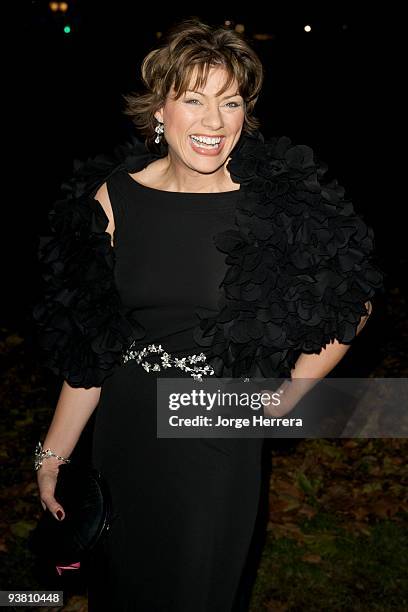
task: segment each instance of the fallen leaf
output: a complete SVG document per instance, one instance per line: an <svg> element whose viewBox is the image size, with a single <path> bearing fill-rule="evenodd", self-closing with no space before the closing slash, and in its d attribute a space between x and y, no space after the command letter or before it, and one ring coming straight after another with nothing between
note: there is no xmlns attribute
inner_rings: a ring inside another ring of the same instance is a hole
<svg viewBox="0 0 408 612"><path fill-rule="evenodd" d="M304 535L300 528L296 525L292 523L286 523L282 524L269 522L267 528L273 535L275 537L279 539L284 537L288 538L292 538L302 543L304 542Z"/></svg>
<svg viewBox="0 0 408 612"><path fill-rule="evenodd" d="M357 536L362 534L367 536L371 536L371 531L366 523L359 521L351 521L344 524L344 530L353 535L353 536Z"/></svg>
<svg viewBox="0 0 408 612"><path fill-rule="evenodd" d="M367 507L359 506L361 507L356 507L351 509L351 514L359 521L366 518L371 512L371 509Z"/></svg>
<svg viewBox="0 0 408 612"><path fill-rule="evenodd" d="M275 479L277 480L272 479L271 484L271 490L277 494L284 493L293 497L301 498L305 497L303 491L293 484L288 482L281 479Z"/></svg>
<svg viewBox="0 0 408 612"><path fill-rule="evenodd" d="M0 552L4 552L7 553L9 549L8 549L7 545L3 539L1 539L0 542Z"/></svg>
<svg viewBox="0 0 408 612"><path fill-rule="evenodd" d="M301 557L301 559L304 561L311 563L320 563L322 560L323 559L319 556L321 555L313 554L306 554Z"/></svg>
<svg viewBox="0 0 408 612"><path fill-rule="evenodd" d="M309 505L305 504L299 509L298 513L303 515L310 519L314 517L317 513L317 509L316 509Z"/></svg>
<svg viewBox="0 0 408 612"><path fill-rule="evenodd" d="M395 500L391 501L387 500L379 500L371 505L371 512L378 517L385 519L391 517L398 512L399 508L399 503Z"/></svg>
<svg viewBox="0 0 408 612"><path fill-rule="evenodd" d="M265 611L268 612L285 612L289 609L289 605L284 603L277 600L269 600L265 605Z"/></svg>

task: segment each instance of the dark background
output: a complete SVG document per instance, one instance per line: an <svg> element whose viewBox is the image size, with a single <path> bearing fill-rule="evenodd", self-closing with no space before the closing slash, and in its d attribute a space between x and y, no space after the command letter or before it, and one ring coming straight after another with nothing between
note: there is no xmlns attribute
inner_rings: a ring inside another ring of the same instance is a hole
<svg viewBox="0 0 408 612"><path fill-rule="evenodd" d="M70 0L68 13L53 13L45 1L28 2L20 16L17 40L19 54L15 64L15 83L12 93L14 108L19 115L13 135L16 159L11 171L16 192L3 208L4 231L3 236L3 309L6 325L31 327L31 307L40 294L40 279L36 256L38 236L47 229L47 210L57 197L60 183L71 174L73 160L109 151L117 144L124 141L133 130L130 120L124 116L122 95L138 88L141 61L161 40L155 35L183 17L196 16L213 25L222 25L226 19L244 24L246 36L260 57L265 69L265 84L256 108L264 136L287 135L296 143L310 145L352 197L356 209L374 229L379 262L385 272L388 289L397 286L404 291L405 231L400 219L402 202L389 197L391 179L385 167L390 152L384 149L384 84L389 78L390 66L385 59L386 43L392 37L380 15L346 2L312 3L247 4L243 10L237 10L237 3L219 4L216 9L207 3L152 5L121 1L108 3L82 0ZM272 35L268 40L257 40L258 33ZM311 24L312 32L304 33L304 24ZM72 33L64 34L63 29L69 23Z"/></svg>
<svg viewBox="0 0 408 612"><path fill-rule="evenodd" d="M191 2L187 5L115 1L70 0L67 14L52 14L46 1L24 1L2 6L3 61L2 94L7 107L2 116L3 179L2 184L2 333L0 337L2 380L0 434L7 443L1 455L4 465L1 490L6 509L0 526L1 588L62 587L55 575L44 580L38 563L28 552L25 538L40 516L41 510L32 471L32 455L36 441L44 439L62 383L45 370L40 373L31 315L32 306L41 295L40 271L37 264L38 235L47 232L47 212L58 195L60 183L71 174L73 160L109 151L133 132L132 124L122 113L122 95L138 88L141 59L161 41L155 35L183 17L196 16L213 25L222 25L226 19L245 25L246 34L265 66L266 80L256 109L265 136L288 135L296 144L309 144L345 187L356 209L375 230L377 257L386 276L386 292L374 298L374 313L366 331L353 341L353 348L335 369L338 376L408 377L407 269L404 181L405 152L398 106L406 69L397 48L406 38L397 34L397 23L406 24L393 5L343 2L248 2L238 11L238 2L217 3L216 10L207 2ZM340 537L339 549L345 549L344 555L335 556L327 573L334 592L325 580L326 565L322 573L298 574L310 578L293 581L291 549L282 548L271 564L272 594L286 600L298 586L293 601L302 602L306 597L317 609L324 594L324 609L339 609L339 591L347 609L360 601L365 609L402 609L403 568L398 560L406 558L405 522L397 526L406 508L402 467L406 450L402 439L331 441L307 440L305 446L293 440L275 440L271 517L275 529L286 521L288 514L286 485L299 470L304 471L315 489L323 521L316 528L324 538L327 532L326 511L333 514L332 532L337 534L337 520L342 516L346 525L366 529L365 518L370 517L371 538L355 547L354 539ZM75 450L79 457L88 453L92 418ZM4 15L10 6L17 12L13 22ZM272 34L269 40L257 40L256 34ZM381 486L369 493L364 488L372 484ZM312 25L312 33L304 33L304 24ZM68 23L72 29L68 36L62 30ZM337 446L345 460L337 461Z"/></svg>

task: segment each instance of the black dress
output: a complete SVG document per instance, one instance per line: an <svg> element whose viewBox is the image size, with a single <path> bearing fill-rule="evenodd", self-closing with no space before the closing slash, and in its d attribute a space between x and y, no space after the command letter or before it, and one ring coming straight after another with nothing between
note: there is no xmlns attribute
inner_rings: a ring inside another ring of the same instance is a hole
<svg viewBox="0 0 408 612"><path fill-rule="evenodd" d="M104 382L96 414L93 444L93 461L107 479L113 498L114 520L107 538L95 551L90 567L89 612L116 611L228 612L232 609L254 528L260 493L262 439L162 439L156 435L156 376L186 376L185 372L174 367L157 372L147 371L132 359L119 368ZM210 193L181 193L158 190L141 185L124 170L111 176L107 183L115 219L115 279L122 301L128 307L137 307L138 319L148 332L136 349L154 343L175 356L198 353L192 334L197 321L196 307L216 311L219 285L225 275L225 256L213 247L214 234L233 225L238 192Z"/></svg>
<svg viewBox="0 0 408 612"><path fill-rule="evenodd" d="M318 353L330 342L353 343L366 302L383 289L383 274L375 263L373 231L356 212L338 181L326 177L327 168L307 145L294 145L286 136L266 141L258 130L253 135L242 133L226 167L239 190L223 193L203 194L173 193L144 187L130 176L167 152L151 153L137 137L109 157L102 155L77 165L73 178L63 183L64 198L56 202L49 213L52 235L41 237L39 258L44 266L45 296L34 308L43 362L73 387L103 387L96 411L92 459L108 480L114 500L114 521L108 537L94 554L90 566L89 611L225 612L248 609L240 586L251 584L245 561L252 553L261 482L262 439L163 439L156 435L156 376L186 376L178 367L149 373L133 359L122 365L122 354L134 341L136 349L157 343L174 357L204 352L217 377L289 377L300 353ZM109 220L94 195L106 180L115 218L115 249L106 230Z"/></svg>

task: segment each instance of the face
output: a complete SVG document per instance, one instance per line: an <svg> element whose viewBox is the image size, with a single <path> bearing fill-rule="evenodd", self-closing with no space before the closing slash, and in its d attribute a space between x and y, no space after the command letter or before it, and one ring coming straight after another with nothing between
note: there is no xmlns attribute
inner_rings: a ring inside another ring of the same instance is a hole
<svg viewBox="0 0 408 612"><path fill-rule="evenodd" d="M236 81L220 96L216 95L221 89L227 77L226 70L222 67L215 67L210 70L206 84L199 92L188 90L177 100L174 99L174 89L170 92L162 109L155 113L155 118L164 123L164 133L169 149L169 154L172 159L182 163L189 168L201 173L212 173L225 163L229 159L230 153L239 139L242 131L245 115L243 98L239 95ZM194 83L194 74L191 82Z"/></svg>

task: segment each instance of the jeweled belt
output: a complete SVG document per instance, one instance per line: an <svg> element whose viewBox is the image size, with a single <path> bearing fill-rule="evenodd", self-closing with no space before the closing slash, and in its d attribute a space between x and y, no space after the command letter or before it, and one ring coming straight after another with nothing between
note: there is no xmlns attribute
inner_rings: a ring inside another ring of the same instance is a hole
<svg viewBox="0 0 408 612"><path fill-rule="evenodd" d="M131 360L135 360L139 364L148 372L154 372L164 370L173 366L182 370L191 375L195 380L202 381L202 375L214 375L214 369L208 364L202 365L196 365L197 363L206 361L206 355L203 353L184 356L180 358L172 357L170 353L165 352L161 345L152 344L142 348L141 350L134 350L135 343L133 342L127 350L122 353L122 365ZM161 363L151 363L145 359L149 353L156 353L160 354L160 359Z"/></svg>

